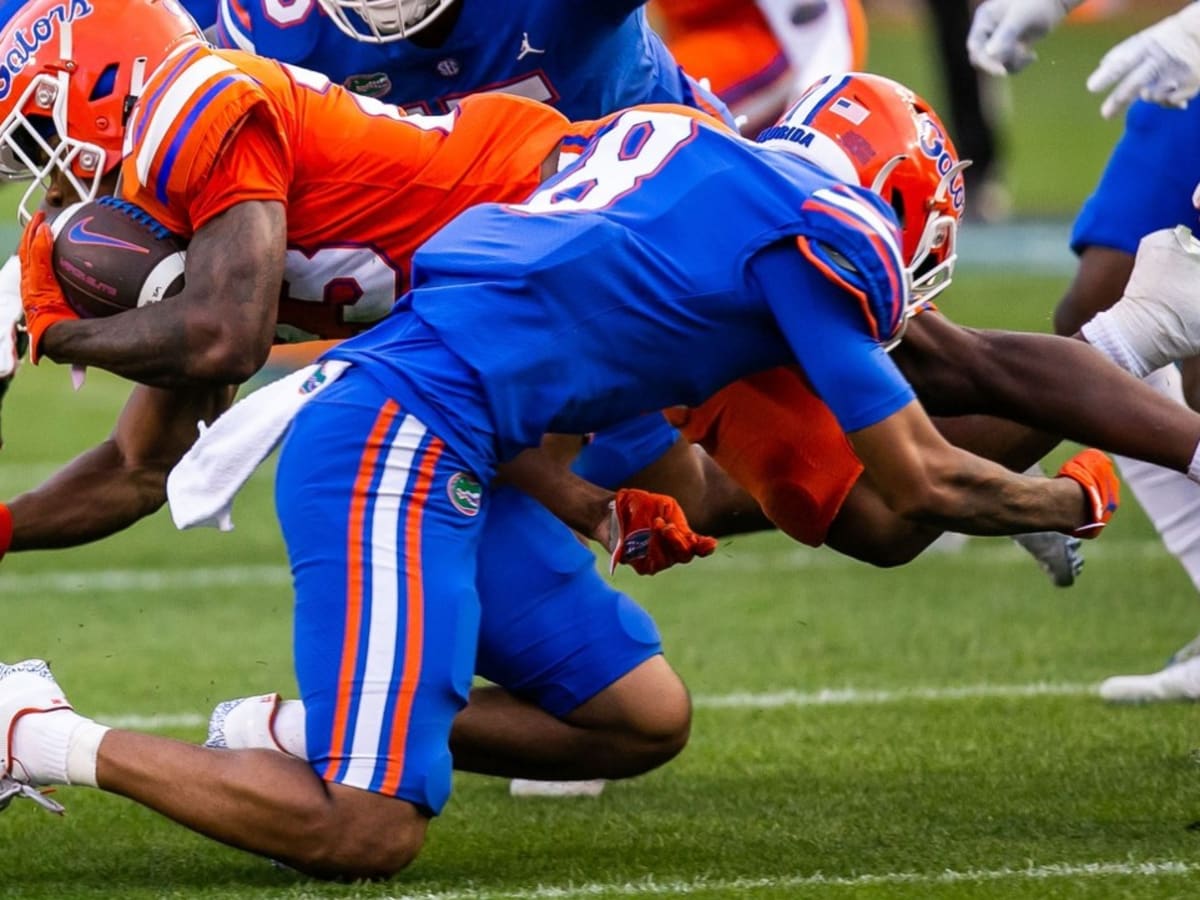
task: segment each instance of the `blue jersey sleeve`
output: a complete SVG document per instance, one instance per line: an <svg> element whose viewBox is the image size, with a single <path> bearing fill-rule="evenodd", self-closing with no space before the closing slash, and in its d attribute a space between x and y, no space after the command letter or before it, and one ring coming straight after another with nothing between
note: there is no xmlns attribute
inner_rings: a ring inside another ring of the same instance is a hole
<svg viewBox="0 0 1200 900"><path fill-rule="evenodd" d="M676 443L680 436L678 431L668 423L662 413L655 412L646 414L595 433L580 451L572 466L572 471L586 480L606 488L615 489L631 477L657 461Z"/></svg>
<svg viewBox="0 0 1200 900"><path fill-rule="evenodd" d="M639 8L645 5L646 0L590 0L581 5L581 12L602 20L620 21Z"/></svg>
<svg viewBox="0 0 1200 900"><path fill-rule="evenodd" d="M915 398L914 392L882 346L870 333L856 298L830 280L801 255L792 242L770 246L750 260L750 274L818 396L829 406L844 431L850 433L877 423L903 408Z"/></svg>
<svg viewBox="0 0 1200 900"><path fill-rule="evenodd" d="M181 0L181 4L196 21L200 29L206 29L214 25L217 20L217 0Z"/></svg>

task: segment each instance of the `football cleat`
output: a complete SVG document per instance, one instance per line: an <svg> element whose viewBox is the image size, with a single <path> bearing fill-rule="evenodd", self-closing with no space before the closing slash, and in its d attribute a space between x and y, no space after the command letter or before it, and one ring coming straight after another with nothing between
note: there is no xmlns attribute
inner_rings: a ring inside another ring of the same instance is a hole
<svg viewBox="0 0 1200 900"><path fill-rule="evenodd" d="M19 782L7 775L2 775L0 779L0 811L5 810L13 799L20 798L28 799L36 803L49 812L61 815L65 813L65 808L45 794L30 785Z"/></svg>
<svg viewBox="0 0 1200 900"><path fill-rule="evenodd" d="M510 783L510 795L514 797L546 797L551 798L574 797L598 797L603 791L607 782L603 779L587 780L560 781L522 779L512 779Z"/></svg>
<svg viewBox="0 0 1200 900"><path fill-rule="evenodd" d="M1194 658L1169 665L1157 672L1143 675L1114 676L1104 680L1099 689L1101 698L1112 703L1145 703L1178 700L1200 700L1200 658Z"/></svg>
<svg viewBox="0 0 1200 900"><path fill-rule="evenodd" d="M39 660L28 660L10 665L0 664L0 737L4 741L0 746L0 810L5 809L14 798L23 797L33 800L51 812L62 813L62 806L43 795L34 788L21 761L14 753L14 734L17 723L26 715L72 709L52 675L46 662Z"/></svg>
<svg viewBox="0 0 1200 900"><path fill-rule="evenodd" d="M206 747L229 749L266 749L275 750L301 758L306 758L306 721L303 704L299 701L283 701L277 692L220 702L214 709L210 717Z"/></svg>
<svg viewBox="0 0 1200 900"><path fill-rule="evenodd" d="M1099 694L1105 701L1115 703L1145 703L1169 701L1191 701L1200 700L1200 635L1170 658L1165 667L1157 672L1141 675L1112 676L1100 684Z"/></svg>
<svg viewBox="0 0 1200 900"><path fill-rule="evenodd" d="M272 693L220 702L214 709L210 717L207 737L204 746L211 748L234 749L258 748L277 749L274 741L266 741L270 734L270 725L280 702L280 694Z"/></svg>
<svg viewBox="0 0 1200 900"><path fill-rule="evenodd" d="M1055 586L1068 587L1072 585L1081 572L1085 561L1082 552L1080 538L1056 532L1036 532L1012 536L1013 540L1033 557Z"/></svg>

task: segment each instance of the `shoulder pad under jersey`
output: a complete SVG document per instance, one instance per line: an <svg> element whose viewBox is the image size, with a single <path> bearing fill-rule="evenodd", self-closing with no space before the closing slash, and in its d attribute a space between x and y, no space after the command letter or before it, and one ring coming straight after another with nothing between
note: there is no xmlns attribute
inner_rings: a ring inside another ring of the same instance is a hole
<svg viewBox="0 0 1200 900"><path fill-rule="evenodd" d="M886 343L900 333L909 300L909 278L901 253L901 236L892 212L873 194L842 185L817 189L803 202L800 232L797 237L799 249L827 278L859 298L871 332L881 342Z"/></svg>
<svg viewBox="0 0 1200 900"><path fill-rule="evenodd" d="M128 189L141 188L165 206L170 196L183 196L194 181L207 173L228 135L252 108L268 99L258 82L220 54L203 48L195 48L167 60L150 79L132 114L126 130L122 176Z"/></svg>

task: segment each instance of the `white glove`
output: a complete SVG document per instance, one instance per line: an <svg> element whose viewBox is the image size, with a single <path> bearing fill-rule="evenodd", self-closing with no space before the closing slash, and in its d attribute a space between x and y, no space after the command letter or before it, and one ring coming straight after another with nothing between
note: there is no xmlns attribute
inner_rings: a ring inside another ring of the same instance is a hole
<svg viewBox="0 0 1200 900"><path fill-rule="evenodd" d="M1037 58L1030 45L1047 34L1082 0L984 0L974 14L967 40L968 51L971 61L976 68L993 75L1002 75L1018 72Z"/></svg>
<svg viewBox="0 0 1200 900"><path fill-rule="evenodd" d="M1190 4L1185 8L1123 41L1108 51L1087 81L1089 92L1098 93L1113 89L1101 106L1101 114L1107 119L1123 110L1137 97L1165 106L1184 107L1189 99L1200 93L1200 5Z"/></svg>

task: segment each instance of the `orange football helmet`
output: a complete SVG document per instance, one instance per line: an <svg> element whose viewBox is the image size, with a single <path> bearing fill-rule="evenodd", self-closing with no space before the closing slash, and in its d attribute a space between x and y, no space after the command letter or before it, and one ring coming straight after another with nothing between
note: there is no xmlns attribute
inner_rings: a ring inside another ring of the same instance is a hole
<svg viewBox="0 0 1200 900"><path fill-rule="evenodd" d="M9 20L0 34L0 178L34 179L20 202L19 215L27 220L35 192L47 188L56 176L64 176L82 200L95 197L101 178L121 161L126 120L151 72L176 50L204 40L196 23L176 0L31 0Z"/></svg>
<svg viewBox="0 0 1200 900"><path fill-rule="evenodd" d="M905 86L885 77L860 72L829 75L810 86L776 124L759 135L759 142L785 141L837 177L879 193L895 212L901 226L902 248L912 284L912 309L930 300L950 284L956 257L957 230L965 204L962 170L971 163L961 160L942 122L929 104Z"/></svg>

